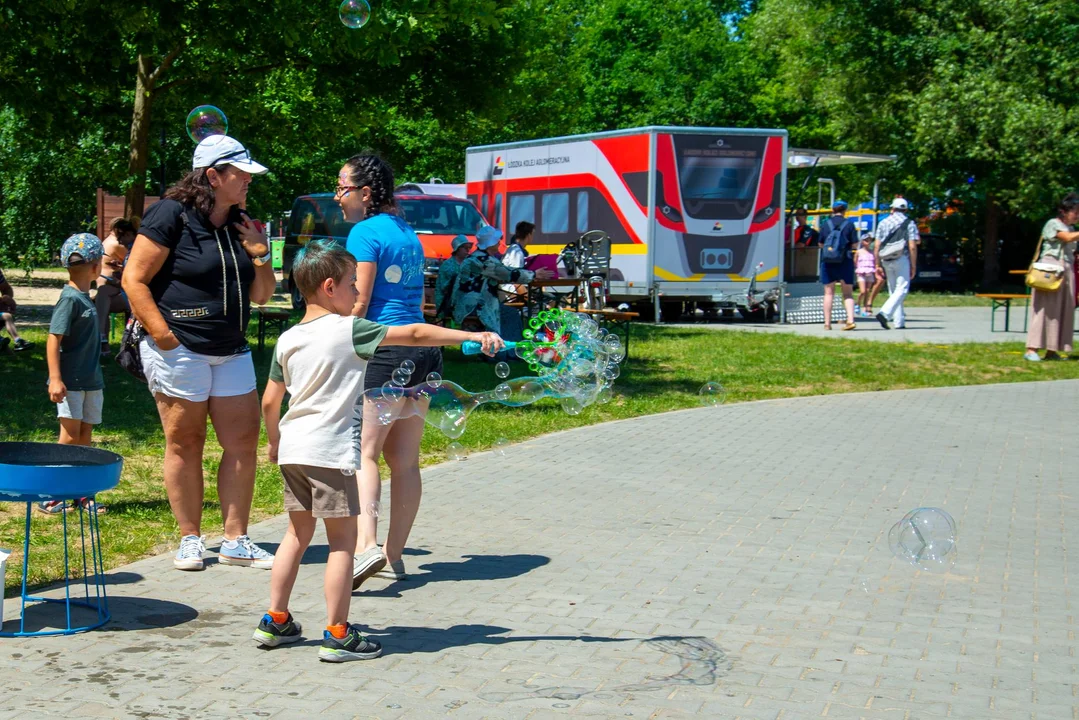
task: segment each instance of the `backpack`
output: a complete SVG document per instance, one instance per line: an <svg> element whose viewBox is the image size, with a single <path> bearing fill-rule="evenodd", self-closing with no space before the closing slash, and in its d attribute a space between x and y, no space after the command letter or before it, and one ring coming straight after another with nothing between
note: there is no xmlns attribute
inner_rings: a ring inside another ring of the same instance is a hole
<svg viewBox="0 0 1079 720"><path fill-rule="evenodd" d="M850 221L846 219L840 225L836 226L834 222L830 222L831 229L822 246L821 256L823 262L831 264L840 263L845 259L847 247L847 243L843 236L843 231Z"/></svg>
<svg viewBox="0 0 1079 720"><path fill-rule="evenodd" d="M880 246L879 255L882 260L890 260L899 258L906 250L909 240L909 228L913 221L911 218L907 218L899 226L889 233L887 237L882 241ZM901 240L896 241L897 236L902 232L903 236Z"/></svg>

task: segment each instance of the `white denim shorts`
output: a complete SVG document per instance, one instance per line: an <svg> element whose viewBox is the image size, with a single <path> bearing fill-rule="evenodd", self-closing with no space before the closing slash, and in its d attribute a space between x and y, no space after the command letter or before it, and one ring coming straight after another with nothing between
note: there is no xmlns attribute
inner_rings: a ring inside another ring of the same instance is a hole
<svg viewBox="0 0 1079 720"><path fill-rule="evenodd" d="M103 390L78 391L68 390L63 401L57 404L57 418L78 420L91 425L96 425L102 423Z"/></svg>
<svg viewBox="0 0 1079 720"><path fill-rule="evenodd" d="M250 352L226 356L215 356L202 354L191 351L181 344L175 349L164 351L159 349L150 337L146 337L140 344L142 366L151 392L194 402L205 402L211 397L227 397L245 395L256 389L256 377Z"/></svg>

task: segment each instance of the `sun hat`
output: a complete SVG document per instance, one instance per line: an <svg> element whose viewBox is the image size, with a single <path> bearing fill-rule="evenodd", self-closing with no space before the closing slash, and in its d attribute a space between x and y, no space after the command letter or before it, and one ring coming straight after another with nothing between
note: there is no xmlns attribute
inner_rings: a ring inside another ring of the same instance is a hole
<svg viewBox="0 0 1079 720"><path fill-rule="evenodd" d="M909 209L909 205L906 199L902 197L896 197L891 204L891 209L899 209L904 210Z"/></svg>
<svg viewBox="0 0 1079 720"><path fill-rule="evenodd" d="M240 142L226 135L211 135L200 142L194 152L192 168L196 169L214 167L221 165L230 165L254 175L260 175L269 171L266 167L252 160L249 152Z"/></svg>
<svg viewBox="0 0 1079 720"><path fill-rule="evenodd" d="M501 240L503 236L502 231L489 225L485 225L476 232L476 236L477 246L481 249L486 249L497 245Z"/></svg>
<svg viewBox="0 0 1079 720"><path fill-rule="evenodd" d="M455 251L461 247L470 243L471 243L471 239L464 235L459 233L451 242L451 247L452 251Z"/></svg>
<svg viewBox="0 0 1079 720"><path fill-rule="evenodd" d="M101 259L104 253L102 244L96 235L88 233L77 233L67 238L62 245L60 252L60 259L63 267L71 267L71 255L78 255L83 259L75 264L77 265L90 264Z"/></svg>

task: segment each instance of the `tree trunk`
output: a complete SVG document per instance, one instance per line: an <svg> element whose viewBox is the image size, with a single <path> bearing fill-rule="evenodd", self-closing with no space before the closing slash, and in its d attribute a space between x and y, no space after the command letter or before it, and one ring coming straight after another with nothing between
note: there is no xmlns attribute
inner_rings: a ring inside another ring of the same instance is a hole
<svg viewBox="0 0 1079 720"><path fill-rule="evenodd" d="M128 171L129 185L125 194L125 218L139 217L143 216L145 193L145 173L148 161L150 120L153 97L154 74L152 70L151 61L146 55L139 54L137 64L136 89L130 135L130 145Z"/></svg>
<svg viewBox="0 0 1079 720"><path fill-rule="evenodd" d="M982 288L988 290L993 290L999 286L999 231L1001 211L993 195L987 195L985 235L983 249L983 267Z"/></svg>

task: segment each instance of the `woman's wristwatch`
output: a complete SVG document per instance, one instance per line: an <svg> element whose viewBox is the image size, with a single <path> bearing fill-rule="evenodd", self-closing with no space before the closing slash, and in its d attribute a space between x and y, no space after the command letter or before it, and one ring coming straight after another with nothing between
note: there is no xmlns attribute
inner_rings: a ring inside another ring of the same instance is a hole
<svg viewBox="0 0 1079 720"><path fill-rule="evenodd" d="M252 256L252 262L255 267L260 267L266 264L271 261L272 252L267 252L266 254L260 257L256 257Z"/></svg>

